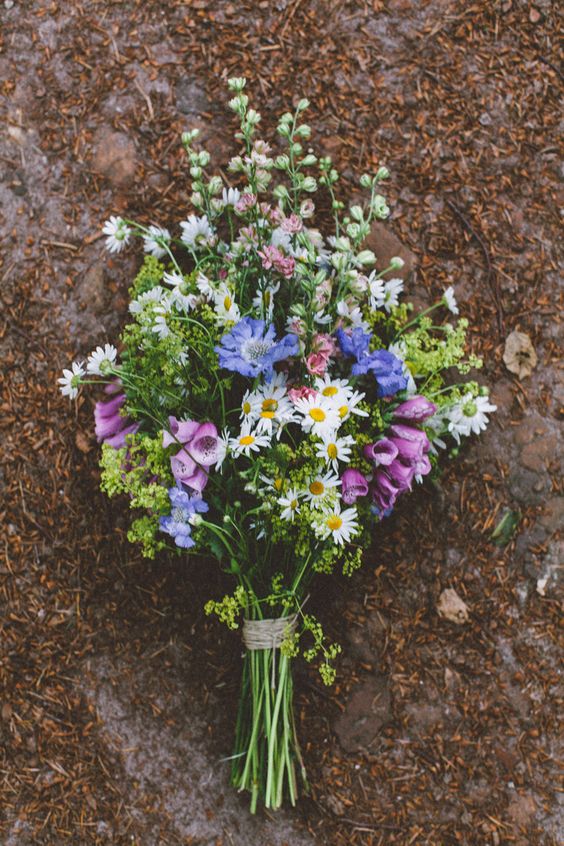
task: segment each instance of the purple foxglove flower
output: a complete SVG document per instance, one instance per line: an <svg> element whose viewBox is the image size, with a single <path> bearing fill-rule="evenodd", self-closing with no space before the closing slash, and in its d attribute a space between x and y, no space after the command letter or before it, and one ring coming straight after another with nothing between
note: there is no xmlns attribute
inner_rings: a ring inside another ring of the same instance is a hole
<svg viewBox="0 0 564 846"><path fill-rule="evenodd" d="M423 455L429 451L430 447L430 443L426 434L422 431L413 427L402 424L395 424L390 427L391 438L389 439L394 443L398 450L398 456L407 463L412 463L421 459Z"/></svg>
<svg viewBox="0 0 564 846"><path fill-rule="evenodd" d="M97 402L95 405L94 416L96 421L110 417L112 417L118 413L120 408L122 407L125 401L125 393L121 393L116 395L111 399L104 402Z"/></svg>
<svg viewBox="0 0 564 846"><path fill-rule="evenodd" d="M386 468L388 473L393 481L400 487L401 493L411 488L412 483L415 473L414 465L405 465L400 460L396 459L390 466Z"/></svg>
<svg viewBox="0 0 564 846"><path fill-rule="evenodd" d="M353 468L348 468L343 474L341 478L341 486L342 498L346 505L350 505L354 504L358 498L368 495L369 486L365 476L359 471Z"/></svg>
<svg viewBox="0 0 564 846"><path fill-rule="evenodd" d="M382 495L391 498L394 502L401 490L400 486L389 477L385 472L380 470L375 473L374 480L374 485Z"/></svg>
<svg viewBox="0 0 564 846"><path fill-rule="evenodd" d="M169 417L170 431L163 431L163 446L166 447L174 443L184 445L171 459L171 468L175 479L200 492L205 488L208 480L206 469L215 463L218 457L218 434L216 426L212 422L200 423L193 421L179 421L174 417Z"/></svg>
<svg viewBox="0 0 564 846"><path fill-rule="evenodd" d="M104 442L117 449L125 446L125 436L135 432L139 429L139 424L131 424L129 418L122 416L120 410L125 402L125 394L120 393L104 403L100 401L95 404L94 414L95 424L95 432L98 442ZM119 390L114 385L110 385L114 390Z"/></svg>
<svg viewBox="0 0 564 846"><path fill-rule="evenodd" d="M424 476L428 474L432 469L430 461L427 455L423 455L413 466L414 474L416 476Z"/></svg>
<svg viewBox="0 0 564 846"><path fill-rule="evenodd" d="M140 427L140 423L133 423L126 426L111 437L104 438L105 443L116 449L120 449L126 445L126 436L137 432ZM120 417L122 424L128 421Z"/></svg>
<svg viewBox="0 0 564 846"><path fill-rule="evenodd" d="M163 431L163 446L165 448L174 443L178 443L183 444L189 442L193 438L201 424L196 421L178 421L174 416L169 416L169 431Z"/></svg>
<svg viewBox="0 0 564 846"><path fill-rule="evenodd" d="M364 455L368 460L373 462L376 466L381 465L387 466L395 459L398 454L398 448L392 441L387 438L383 438L373 444L365 445L364 450Z"/></svg>
<svg viewBox="0 0 564 846"><path fill-rule="evenodd" d="M395 408L393 412L394 417L403 420L419 423L423 421L434 414L437 409L436 405L423 396L418 395L412 397Z"/></svg>
<svg viewBox="0 0 564 846"><path fill-rule="evenodd" d="M376 475L372 490L372 495L373 501L382 513L394 507L398 495L400 491L381 470Z"/></svg>

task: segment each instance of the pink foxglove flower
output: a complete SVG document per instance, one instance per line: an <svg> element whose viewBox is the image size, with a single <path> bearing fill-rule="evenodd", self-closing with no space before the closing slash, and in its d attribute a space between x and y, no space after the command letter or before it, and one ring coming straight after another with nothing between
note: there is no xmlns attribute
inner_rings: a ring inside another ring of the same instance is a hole
<svg viewBox="0 0 564 846"><path fill-rule="evenodd" d="M169 431L163 431L163 446L167 447L174 443L182 445L181 449L171 457L171 469L176 480L201 493L208 482L208 468L216 462L218 457L218 434L216 426L212 423L199 423L195 421L179 421L174 417L169 417L169 423L170 427Z"/></svg>
<svg viewBox="0 0 564 846"><path fill-rule="evenodd" d="M412 397L395 408L393 413L395 418L402 420L418 423L423 421L434 414L437 409L436 405L423 396L418 395Z"/></svg>

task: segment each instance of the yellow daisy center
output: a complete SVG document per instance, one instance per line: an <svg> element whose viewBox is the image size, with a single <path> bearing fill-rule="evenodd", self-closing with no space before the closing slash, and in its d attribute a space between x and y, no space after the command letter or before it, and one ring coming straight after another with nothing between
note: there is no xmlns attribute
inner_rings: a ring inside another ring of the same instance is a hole
<svg viewBox="0 0 564 846"><path fill-rule="evenodd" d="M246 435L248 436L242 436L240 439L240 445L245 446L250 445L255 442L255 437L251 435Z"/></svg>
<svg viewBox="0 0 564 846"><path fill-rule="evenodd" d="M277 410L278 402L272 398L268 398L262 401L262 411L271 411L273 412Z"/></svg>
<svg viewBox="0 0 564 846"><path fill-rule="evenodd" d="M281 491L283 484L283 479L281 478L276 478L274 481L274 486L277 491Z"/></svg>
<svg viewBox="0 0 564 846"><path fill-rule="evenodd" d="M324 484L320 480L316 480L309 485L309 489L311 493L316 496L320 495L324 492L325 488Z"/></svg>
<svg viewBox="0 0 564 846"><path fill-rule="evenodd" d="M343 520L337 515L332 515L327 519L326 523L328 527L331 531L335 531L341 528L343 524Z"/></svg>
<svg viewBox="0 0 564 846"><path fill-rule="evenodd" d="M224 305L225 310L229 310L232 306L233 302L230 296L228 294L224 299L223 305Z"/></svg>
<svg viewBox="0 0 564 846"><path fill-rule="evenodd" d="M262 411L260 415L262 419L274 419L275 415L275 411Z"/></svg>
<svg viewBox="0 0 564 846"><path fill-rule="evenodd" d="M339 408L339 414L340 418L344 418L348 412L350 408L346 405L344 405Z"/></svg>
<svg viewBox="0 0 564 846"><path fill-rule="evenodd" d="M322 394L325 396L333 396L337 394L338 392L338 388L334 386L328 386L323 389Z"/></svg>
<svg viewBox="0 0 564 846"><path fill-rule="evenodd" d="M325 421L326 417L326 413L320 408L315 408L309 409L309 416L316 422L321 422Z"/></svg>
<svg viewBox="0 0 564 846"><path fill-rule="evenodd" d="M293 499L290 503L290 507L293 511L294 510L298 507L298 501L297 499Z"/></svg>
<svg viewBox="0 0 564 846"><path fill-rule="evenodd" d="M243 410L244 414L248 415L251 411L251 404L247 401L243 403Z"/></svg>
<svg viewBox="0 0 564 846"><path fill-rule="evenodd" d="M332 443L328 445L327 450L327 454L329 458L333 460L337 458L338 452L337 446L333 443Z"/></svg>

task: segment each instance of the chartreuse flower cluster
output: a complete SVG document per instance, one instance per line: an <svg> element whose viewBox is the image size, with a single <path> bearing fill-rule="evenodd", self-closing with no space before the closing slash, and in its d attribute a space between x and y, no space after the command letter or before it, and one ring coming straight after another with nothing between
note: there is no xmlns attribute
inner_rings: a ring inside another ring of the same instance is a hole
<svg viewBox="0 0 564 846"><path fill-rule="evenodd" d="M390 214L381 187L389 175L385 167L359 178L367 200L347 207L337 195L339 175L329 158L318 158L310 145L311 129L304 119L308 100L281 116L274 144L259 136L260 114L249 105L244 79L231 79L229 107L239 119L239 150L226 167L229 179L210 172L210 153L197 147L197 129L182 135L192 181L191 210L177 226L144 225L115 215L103 226L108 250L116 254L140 236L147 257L130 290L129 318L118 347L106 343L64 372L60 381L62 393L74 399L83 383L105 383L106 398L95 403L95 430L102 449L102 485L109 495L125 494L135 515L130 534L150 557L165 547L211 553L235 579L235 592L221 600L211 598L206 610L234 629L241 621L283 616L291 622L276 665L275 648L263 663L250 656L244 672L244 694L252 705L240 711L234 781L273 808L279 805L284 791L295 799L292 763L297 754L290 728L291 677L286 663L300 652L309 660L320 656L323 681L331 682L337 646L328 644L320 623L302 609L313 579L354 572L380 521L437 465L440 449L456 449L461 439L483 431L493 410L486 390L472 382L450 382L454 368L463 376L481 362L465 355L466 320L456 320L458 309L452 287L420 315L402 301L401 258L393 258L385 267L364 243L373 222ZM333 219L314 221L318 191L329 199Z"/></svg>

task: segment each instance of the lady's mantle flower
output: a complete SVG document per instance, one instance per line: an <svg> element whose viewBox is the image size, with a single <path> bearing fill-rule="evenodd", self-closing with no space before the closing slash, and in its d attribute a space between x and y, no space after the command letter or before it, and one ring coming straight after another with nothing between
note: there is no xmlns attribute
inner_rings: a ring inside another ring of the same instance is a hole
<svg viewBox="0 0 564 846"><path fill-rule="evenodd" d="M181 240L188 247L193 249L210 244L213 240L214 236L214 232L206 216L199 217L191 214L186 221L181 222L182 233Z"/></svg>
<svg viewBox="0 0 564 846"><path fill-rule="evenodd" d="M183 447L171 458L171 469L176 480L199 492L205 488L208 480L208 469L218 461L218 434L216 426L212 422L200 423L191 420L179 421L172 415L169 419L169 431L163 431L163 448L175 443Z"/></svg>
<svg viewBox="0 0 564 846"><path fill-rule="evenodd" d="M58 379L62 395L67 396L71 399L75 399L78 393L81 381L85 374L84 364L79 362L74 362L71 366L71 370L67 369L63 369L63 376Z"/></svg>
<svg viewBox="0 0 564 846"><path fill-rule="evenodd" d="M265 322L246 316L227 334L222 337L220 345L214 348L218 354L220 367L237 372L244 376L253 377L263 373L267 379L272 379L274 372L273 368L275 363L298 353L298 340L296 336L289 334L285 336L279 341L275 341L275 329L272 324L266 328Z"/></svg>
<svg viewBox="0 0 564 846"><path fill-rule="evenodd" d="M337 329L337 336L341 350L344 355L353 357L357 360L351 369L352 375L362 375L372 371L377 383L377 397L390 396L405 388L407 384L407 379L404 374L402 361L393 354L387 350L380 349L373 352L368 351L372 333L364 333L360 328L355 328L349 335L342 329Z"/></svg>
<svg viewBox="0 0 564 846"><path fill-rule="evenodd" d="M460 436L466 437L473 433L477 434L486 429L489 422L487 414L497 411L497 406L490 403L488 396L482 396L474 397L469 393L462 398L448 413L448 429L458 443L460 442Z"/></svg>
<svg viewBox="0 0 564 846"><path fill-rule="evenodd" d="M144 251L152 255L158 259L162 258L167 252L164 245L169 243L171 238L169 230L155 225L150 225L147 233L143 235L144 247Z"/></svg>
<svg viewBox="0 0 564 846"><path fill-rule="evenodd" d="M131 234L131 229L127 226L125 222L121 217L111 216L105 223L102 231L106 238L106 248L112 253L120 252L124 248L128 241Z"/></svg>
<svg viewBox="0 0 564 846"><path fill-rule="evenodd" d="M443 297L443 301L448 310L455 315L459 313L459 310L455 296L453 287L449 286L444 292Z"/></svg>
<svg viewBox="0 0 564 846"><path fill-rule="evenodd" d="M171 515L161 517L159 523L161 530L174 537L177 546L183 548L191 548L196 544L191 536L192 527L197 521L195 515L207 512L209 507L199 495L190 495L180 487L169 488L169 497L171 505Z"/></svg>
<svg viewBox="0 0 564 846"><path fill-rule="evenodd" d="M358 533L357 510L353 507L342 510L339 503L336 503L334 508L320 515L314 526L315 531L321 538L325 539L329 537L337 544L342 546L350 541L352 537Z"/></svg>
<svg viewBox="0 0 564 846"><path fill-rule="evenodd" d="M116 360L117 354L117 349L112 345L106 343L103 348L99 346L89 355L87 363L87 372L92 375L98 375L100 376L108 374L111 370Z"/></svg>

